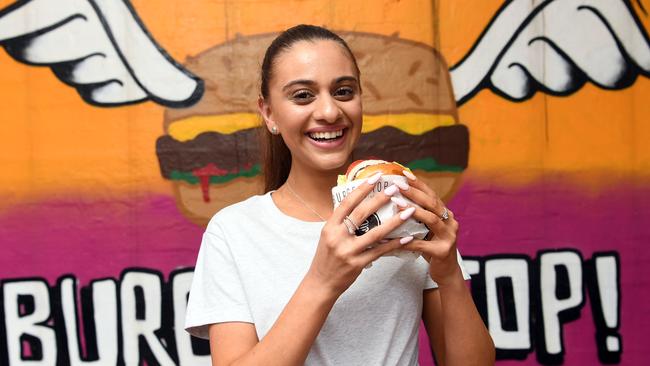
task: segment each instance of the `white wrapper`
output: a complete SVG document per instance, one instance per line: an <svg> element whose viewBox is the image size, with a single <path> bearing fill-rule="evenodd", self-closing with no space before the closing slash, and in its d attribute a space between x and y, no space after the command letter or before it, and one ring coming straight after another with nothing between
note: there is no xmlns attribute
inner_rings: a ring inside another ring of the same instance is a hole
<svg viewBox="0 0 650 366"><path fill-rule="evenodd" d="M399 207L391 201L382 207L362 223L358 223L359 229L356 235L362 235L366 232L392 217L399 212ZM425 225L412 218L410 218L401 225L387 235L385 239L402 238L410 235L417 239L421 239L425 237L429 231ZM366 184L366 179L359 179L343 185L336 186L332 188L332 195L334 208L338 207L345 197L357 187L361 184ZM407 182L405 177L400 175L384 175L379 180L371 192L363 201L370 199L379 193L383 194L383 190L398 181ZM389 255L409 260L416 259L421 253L402 250L397 250L390 253ZM412 205L416 205L405 197L404 198L399 191L392 196L402 198Z"/></svg>

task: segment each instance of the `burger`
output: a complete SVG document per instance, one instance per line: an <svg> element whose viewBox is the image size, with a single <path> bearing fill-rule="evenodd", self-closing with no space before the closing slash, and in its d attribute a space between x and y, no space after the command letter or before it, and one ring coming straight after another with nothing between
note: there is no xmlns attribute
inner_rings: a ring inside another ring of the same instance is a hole
<svg viewBox="0 0 650 366"><path fill-rule="evenodd" d="M358 160L349 165L345 175L340 175L338 178L337 185L342 185L355 180L364 179L371 177L380 171L384 175L404 175L403 170L411 171L410 169L396 162L390 162L383 160L371 159L369 160Z"/></svg>
<svg viewBox="0 0 650 366"><path fill-rule="evenodd" d="M261 123L256 104L259 91L258 76L265 50L278 34L273 33L238 37L187 59L185 66L205 81L204 97L191 107L165 110L163 126L165 134L156 141L156 150L162 177L170 181L179 210L193 222L203 225L221 208L263 191L259 127ZM448 69L443 57L433 48L424 44L400 38L398 34L390 36L357 32L337 32L348 44L356 57L361 73L362 100L364 112L362 134L353 155L353 160L378 157L401 162L435 190L443 200L451 198L459 183L459 177L467 166L469 149L469 136L467 128L459 122Z"/></svg>
<svg viewBox="0 0 650 366"><path fill-rule="evenodd" d="M347 195L369 178L380 172L382 175L374 185L371 191L365 199L371 199L377 194L392 185L406 182L405 171L410 171L410 169L396 162L390 162L382 160L373 159L369 160L359 160L354 162L349 166L345 175L339 175L337 185L332 188L332 196L334 207L338 207ZM355 228L355 235L363 235L386 220L398 213L400 209L396 203L391 200L379 208ZM424 224L410 217L407 221L389 233L385 238L399 238L411 235L419 239L423 238L428 234L429 230ZM404 200L411 205L415 205L411 200L402 196L400 192L395 192L393 196Z"/></svg>

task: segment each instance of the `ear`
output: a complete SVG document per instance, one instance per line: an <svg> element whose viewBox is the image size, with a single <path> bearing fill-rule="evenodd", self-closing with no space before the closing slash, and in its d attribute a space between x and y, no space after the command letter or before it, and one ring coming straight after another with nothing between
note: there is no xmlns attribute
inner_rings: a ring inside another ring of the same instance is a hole
<svg viewBox="0 0 650 366"><path fill-rule="evenodd" d="M272 118L272 114L270 104L260 95L258 98L258 109L261 116L266 126L268 131L271 132L271 128L277 125Z"/></svg>

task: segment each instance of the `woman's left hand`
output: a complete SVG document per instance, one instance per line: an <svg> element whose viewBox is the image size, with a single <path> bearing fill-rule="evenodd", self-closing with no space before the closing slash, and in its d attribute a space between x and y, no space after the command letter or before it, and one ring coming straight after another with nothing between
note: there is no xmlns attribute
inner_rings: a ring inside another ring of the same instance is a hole
<svg viewBox="0 0 650 366"><path fill-rule="evenodd" d="M425 224L431 230L424 240L415 240L405 245L401 249L421 252L423 256L430 264L429 269L431 278L439 284L451 281L454 277L463 276L457 261L456 241L459 225L451 211L445 207L444 203L432 189L419 179L412 179L408 178L409 186L400 186L400 194L417 204L413 218ZM443 219L446 210L449 218Z"/></svg>

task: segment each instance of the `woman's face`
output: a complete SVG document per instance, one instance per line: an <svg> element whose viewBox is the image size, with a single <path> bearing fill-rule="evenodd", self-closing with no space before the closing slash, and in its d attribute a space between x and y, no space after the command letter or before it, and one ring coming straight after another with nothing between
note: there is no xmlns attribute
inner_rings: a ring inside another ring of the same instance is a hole
<svg viewBox="0 0 650 366"><path fill-rule="evenodd" d="M292 155L293 168L327 171L340 170L346 163L360 136L362 121L362 109L359 82L353 61L342 46L332 40L319 40L314 42L302 41L293 44L291 48L278 55L273 66L272 78L269 84L269 100L265 100L261 108L268 127L276 125Z"/></svg>

